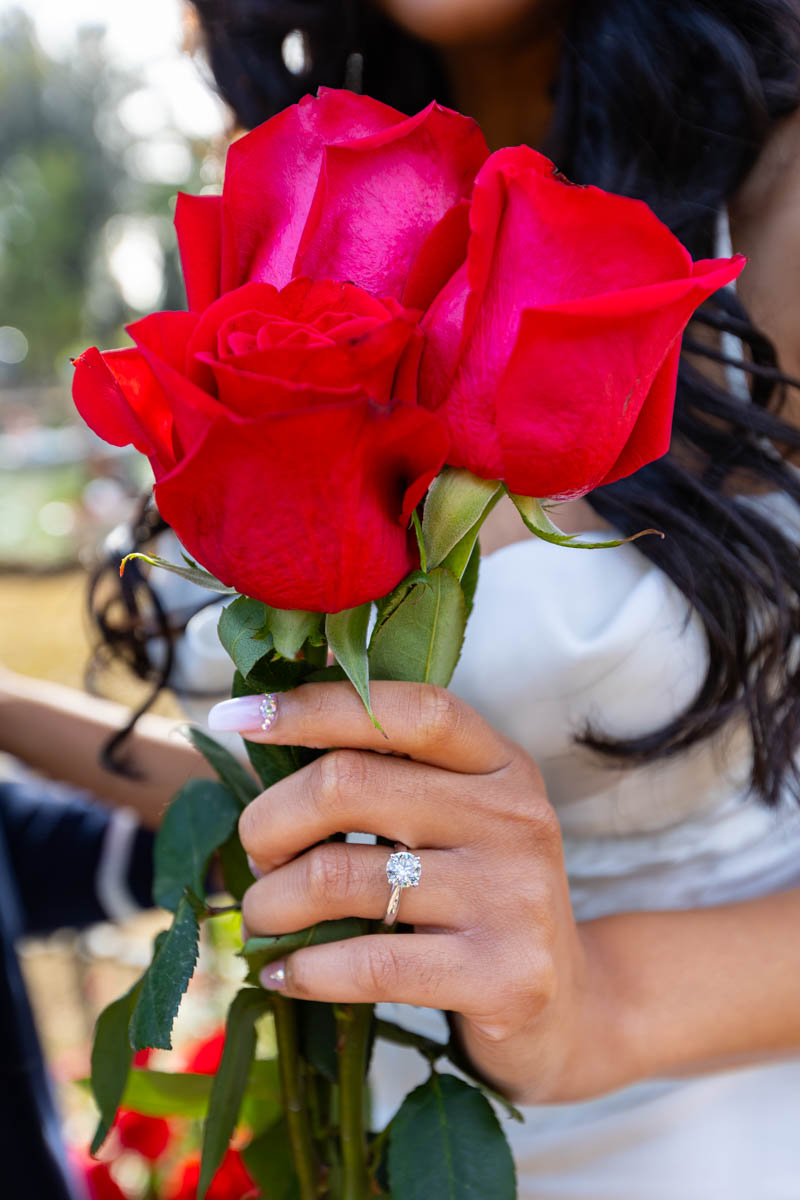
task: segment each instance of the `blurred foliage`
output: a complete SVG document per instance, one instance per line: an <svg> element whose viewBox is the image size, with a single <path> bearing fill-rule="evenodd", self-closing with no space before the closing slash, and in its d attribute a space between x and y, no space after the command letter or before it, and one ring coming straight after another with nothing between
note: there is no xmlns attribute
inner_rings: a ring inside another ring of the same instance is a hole
<svg viewBox="0 0 800 1200"><path fill-rule="evenodd" d="M163 247L164 277L159 307L183 307L184 301L170 216L177 185L154 182L135 169L137 140L118 117L119 103L142 82L108 62L101 28L84 28L76 34L74 51L66 61L49 58L38 45L31 19L18 9L0 17L0 273L0 324L18 327L28 340L28 354L19 364L0 363L0 383L23 384L67 381L69 356L94 343L108 348L124 339L120 326L140 314L128 306L109 260L110 236L122 215L145 220ZM199 159L207 147L191 145L190 172L180 185L194 191L201 186ZM178 130L175 137L188 144Z"/></svg>

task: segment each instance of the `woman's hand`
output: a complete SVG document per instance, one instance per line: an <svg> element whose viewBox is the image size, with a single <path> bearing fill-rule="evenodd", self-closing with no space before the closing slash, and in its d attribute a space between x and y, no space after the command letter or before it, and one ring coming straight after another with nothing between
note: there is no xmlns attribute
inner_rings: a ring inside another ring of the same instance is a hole
<svg viewBox="0 0 800 1200"><path fill-rule="evenodd" d="M307 685L278 697L276 719L267 732L260 731L259 697L238 699L219 707L210 723L214 729L235 727L254 741L335 749L264 792L241 814L240 835L245 849L263 875L244 897L243 918L250 933L277 935L346 915L381 920L389 897L385 846L321 842L338 832L367 831L405 843L422 858L420 886L402 890L398 920L415 926L414 934L381 933L301 950L264 971L263 984L298 998L332 1002L397 1002L455 1011L464 1049L478 1071L511 1096L522 1101L572 1098L605 1087L598 1047L584 1054L598 1015L589 999L591 966L571 913L558 824L534 761L452 693L430 685L378 682L372 685L373 706L386 737L373 727L352 687L343 683Z"/></svg>

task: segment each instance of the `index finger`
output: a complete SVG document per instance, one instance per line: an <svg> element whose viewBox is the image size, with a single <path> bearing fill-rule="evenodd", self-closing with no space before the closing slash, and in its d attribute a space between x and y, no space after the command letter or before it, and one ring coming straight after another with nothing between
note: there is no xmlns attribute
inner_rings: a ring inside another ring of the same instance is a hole
<svg viewBox="0 0 800 1200"><path fill-rule="evenodd" d="M494 730L475 710L446 689L434 685L403 682L376 681L370 684L372 707L384 733L374 727L355 689L347 682L305 684L289 692L241 697L219 703L209 712L208 727L214 731L237 731L253 742L304 746L324 749L339 747L398 753L427 764L468 774L488 774L506 767L513 756L512 744Z"/></svg>

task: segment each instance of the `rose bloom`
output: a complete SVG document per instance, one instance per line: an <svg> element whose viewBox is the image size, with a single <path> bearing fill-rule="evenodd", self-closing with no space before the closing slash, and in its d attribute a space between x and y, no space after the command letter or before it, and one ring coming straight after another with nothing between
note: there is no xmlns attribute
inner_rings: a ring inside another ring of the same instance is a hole
<svg viewBox="0 0 800 1200"><path fill-rule="evenodd" d="M240 1153L229 1148L206 1193L207 1200L255 1200L258 1192L244 1165ZM200 1169L200 1155L193 1155L177 1165L175 1169L163 1188L162 1200L196 1200Z"/></svg>
<svg viewBox="0 0 800 1200"><path fill-rule="evenodd" d="M77 1175L85 1186L84 1191L88 1196L90 1200L127 1200L126 1195L113 1178L110 1172L109 1163L102 1161L94 1161L86 1151L81 1151L71 1148L69 1154L71 1163Z"/></svg>
<svg viewBox="0 0 800 1200"><path fill-rule="evenodd" d="M77 359L73 393L79 412L99 435L117 446L131 443L148 456L156 478L155 501L190 554L225 583L278 607L333 612L382 596L419 564L416 543L408 528L411 514L446 458L447 438L442 421L417 404L419 313L400 301L429 236L452 207L467 197L488 150L475 122L433 104L412 119L365 97L328 90L285 111L230 147L222 196L181 197L175 215L190 312L153 314L129 327L137 348L101 354L92 349Z"/></svg>
<svg viewBox="0 0 800 1200"><path fill-rule="evenodd" d="M146 1115L129 1110L119 1109L114 1125L121 1145L126 1149L135 1151L153 1163L160 1158L169 1144L172 1132L170 1124L166 1119Z"/></svg>
<svg viewBox="0 0 800 1200"><path fill-rule="evenodd" d="M213 1035L194 1044L190 1051L184 1067L186 1072L215 1075L218 1070L221 1060L225 1042L225 1030L221 1029Z"/></svg>
<svg viewBox="0 0 800 1200"><path fill-rule="evenodd" d="M742 271L744 257L694 262L684 247L644 203L566 181L545 157L524 146L493 153L479 173L469 208L462 204L433 236L426 252L431 266L460 257L458 268L435 296L436 272L417 277L407 299L430 306L422 323L426 336L420 387L421 401L445 420L452 438L448 462L485 478L505 480L512 492L535 497L574 497L630 474L665 453L669 447L681 335L696 306Z"/></svg>

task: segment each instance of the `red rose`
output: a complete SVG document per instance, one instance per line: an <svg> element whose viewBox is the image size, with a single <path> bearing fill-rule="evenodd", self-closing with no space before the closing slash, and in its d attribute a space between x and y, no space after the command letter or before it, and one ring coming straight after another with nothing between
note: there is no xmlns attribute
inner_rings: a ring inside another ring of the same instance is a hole
<svg viewBox="0 0 800 1200"><path fill-rule="evenodd" d="M128 1110L120 1110L114 1123L121 1145L127 1149L134 1150L150 1161L156 1161L166 1150L171 1138L171 1128L169 1122L164 1118L149 1116Z"/></svg>
<svg viewBox="0 0 800 1200"><path fill-rule="evenodd" d="M567 183L544 157L524 146L494 153L479 173L471 203L465 260L433 302L422 323L426 336L420 385L421 399L447 422L451 436L450 462L485 478L505 480L512 492L535 497L573 497L630 474L668 450L681 334L696 306L739 274L745 259L692 261L684 247L642 202ZM459 234L451 221L450 243ZM417 289L412 302L424 303Z"/></svg>
<svg viewBox="0 0 800 1200"><path fill-rule="evenodd" d="M224 1028L215 1034L195 1044L185 1064L185 1070L190 1073L214 1074L218 1071L221 1060L225 1042L225 1032Z"/></svg>
<svg viewBox="0 0 800 1200"><path fill-rule="evenodd" d="M257 1190L243 1163L241 1156L237 1151L229 1149L211 1183L206 1195L207 1200L257 1200ZM195 1154L178 1165L165 1185L163 1192L163 1200L196 1200L200 1169L200 1156Z"/></svg>
<svg viewBox="0 0 800 1200"><path fill-rule="evenodd" d="M223 293L255 280L281 287L297 276L352 281L375 295L401 299L410 270L429 232L453 205L470 196L475 176L488 154L483 134L473 121L434 103L412 118L370 98L323 88L316 98L306 97L233 144L229 150L222 196L179 196L175 219L190 310L202 311Z"/></svg>
<svg viewBox="0 0 800 1200"><path fill-rule="evenodd" d="M415 403L420 340L415 316L392 299L378 300L351 284L297 279L279 291L269 283L248 283L214 301L203 313L158 313L128 327L137 349L85 353L77 361L72 395L82 416L101 437L115 445L131 443L148 456L156 477L156 498L160 511L192 556L226 584L277 607L334 612L384 595L418 564L416 545L408 530L409 516L444 461L448 441L440 420Z"/></svg>
<svg viewBox="0 0 800 1200"><path fill-rule="evenodd" d="M93 1160L87 1152L71 1148L70 1153L70 1159L74 1168L85 1185L85 1190L90 1200L127 1200L126 1195L113 1178L107 1162Z"/></svg>

